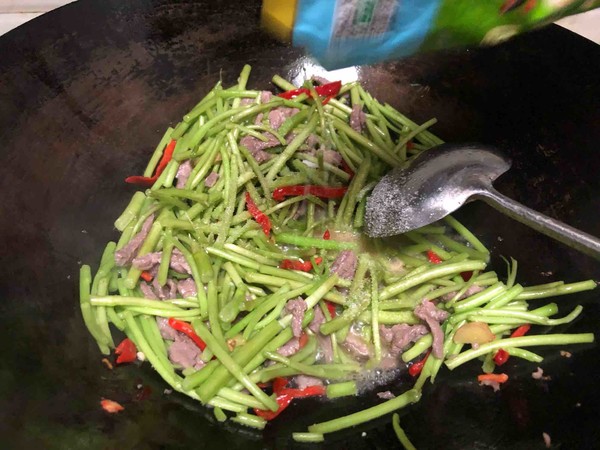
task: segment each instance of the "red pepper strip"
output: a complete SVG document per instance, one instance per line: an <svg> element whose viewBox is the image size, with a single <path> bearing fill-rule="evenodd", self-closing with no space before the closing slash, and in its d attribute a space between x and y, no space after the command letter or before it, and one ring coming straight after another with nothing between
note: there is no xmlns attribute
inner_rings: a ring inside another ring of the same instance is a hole
<svg viewBox="0 0 600 450"><path fill-rule="evenodd" d="M332 96L336 96L340 91L342 84L340 80L328 83L315 87L316 92L321 96L331 97Z"/></svg>
<svg viewBox="0 0 600 450"><path fill-rule="evenodd" d="M145 187L150 187L157 181L158 177L158 176L154 175L153 177L135 176L126 177L125 182L129 184L133 184Z"/></svg>
<svg viewBox="0 0 600 450"><path fill-rule="evenodd" d="M205 343L195 332L192 327L190 323L175 319L171 317L168 320L168 325L175 330L183 333L191 339L203 352L206 347Z"/></svg>
<svg viewBox="0 0 600 450"><path fill-rule="evenodd" d="M438 264L442 263L442 259L434 252L430 250L428 250L427 253L428 258L430 262L434 264Z"/></svg>
<svg viewBox="0 0 600 450"><path fill-rule="evenodd" d="M493 373L489 374L484 374L478 375L477 379L478 379L479 382L488 381L496 382L498 383L502 383L506 382L509 378L507 374L502 373L500 374L496 374Z"/></svg>
<svg viewBox="0 0 600 450"><path fill-rule="evenodd" d="M531 326L532 325L526 324L519 327L511 334L510 338L521 337L523 336L530 330Z"/></svg>
<svg viewBox="0 0 600 450"><path fill-rule="evenodd" d="M277 396L276 400L279 406L279 408L274 412L270 410L265 410L254 408L255 414L264 419L268 421L275 419L277 416L287 408L293 399L292 395L285 394L281 394Z"/></svg>
<svg viewBox="0 0 600 450"><path fill-rule="evenodd" d="M305 94L310 95L310 90L307 88L297 88L295 89L289 90L281 93L277 95L277 96L288 100L300 95Z"/></svg>
<svg viewBox="0 0 600 450"><path fill-rule="evenodd" d="M140 276L141 278L147 282L151 282L153 279L152 273L151 275L150 272L147 271L143 271Z"/></svg>
<svg viewBox="0 0 600 450"><path fill-rule="evenodd" d="M351 179L352 178L353 178L355 174L354 172L344 158L343 160L342 158L341 166L343 171L349 175Z"/></svg>
<svg viewBox="0 0 600 450"><path fill-rule="evenodd" d="M274 390L277 394L277 398L276 400L279 406L278 410L274 412L269 410L254 409L255 414L267 420L271 420L277 417L282 411L286 409L294 398L302 398L314 396L321 396L325 394L325 388L322 386L310 386L303 389L281 388L278 392Z"/></svg>
<svg viewBox="0 0 600 450"><path fill-rule="evenodd" d="M250 196L249 192L246 192L245 197L247 210L258 224L261 225L263 231L266 236L270 237L271 223L268 217L259 209Z"/></svg>
<svg viewBox="0 0 600 450"><path fill-rule="evenodd" d="M496 353L493 359L496 365L500 366L506 363L508 360L510 356L508 352L507 351L503 349L499 349Z"/></svg>
<svg viewBox="0 0 600 450"><path fill-rule="evenodd" d="M107 412L110 413L117 413L125 409L122 405L117 402L107 399L102 399L100 403L102 408Z"/></svg>
<svg viewBox="0 0 600 450"><path fill-rule="evenodd" d="M410 140L406 143L406 147L408 151L409 150L413 149L414 145L413 141L411 140Z"/></svg>
<svg viewBox="0 0 600 450"><path fill-rule="evenodd" d="M273 380L273 392L277 394L280 394L282 390L286 387L288 383L288 379L284 377L278 377Z"/></svg>
<svg viewBox="0 0 600 450"><path fill-rule="evenodd" d="M334 199L342 198L346 193L348 187L331 187L315 185L294 185L292 186L287 186L276 188L273 192L273 199L276 201L282 201L285 197L292 196L306 195L308 194L316 196L321 198Z"/></svg>
<svg viewBox="0 0 600 450"><path fill-rule="evenodd" d="M305 332L303 332L299 338L299 348L301 349L305 347L308 342L308 334Z"/></svg>
<svg viewBox="0 0 600 450"><path fill-rule="evenodd" d="M469 281L473 274L473 271L464 271L466 272L461 272L460 275L465 282Z"/></svg>
<svg viewBox="0 0 600 450"><path fill-rule="evenodd" d="M331 239L331 235L329 230L328 229L324 232L323 237L324 240L329 240Z"/></svg>
<svg viewBox="0 0 600 450"><path fill-rule="evenodd" d="M333 318L336 317L336 306L334 303L327 301L325 301L325 303L330 314L332 319Z"/></svg>
<svg viewBox="0 0 600 450"><path fill-rule="evenodd" d="M289 388L285 388L280 391L282 394L286 394L290 395L294 398L302 398L314 396L318 396L325 395L325 389L323 386L315 385L313 386L309 386L305 388L301 389Z"/></svg>
<svg viewBox="0 0 600 450"><path fill-rule="evenodd" d="M421 372L431 352L431 350L427 352L427 353L423 359L411 365L408 370L409 374L414 377L418 376Z"/></svg>
<svg viewBox="0 0 600 450"><path fill-rule="evenodd" d="M281 261L281 262L279 267L283 269L296 270L306 272L312 271L313 267L311 261L305 261L285 259ZM315 260L316 263L319 264L323 261L321 257L316 257Z"/></svg>
<svg viewBox="0 0 600 450"><path fill-rule="evenodd" d="M338 94L340 90L342 85L341 81L336 81L329 83L315 87L315 92L320 96L328 97L322 102L324 106L330 99L334 97ZM311 95L311 91L307 88L299 88L291 90L278 94L279 97L286 99L291 99L302 94Z"/></svg>
<svg viewBox="0 0 600 450"><path fill-rule="evenodd" d="M166 147L161 159L158 164L155 173L152 177L136 176L131 176L125 179L125 183L135 184L147 187L149 187L153 185L164 170L172 158L173 153L176 145L176 140L172 140L167 147Z"/></svg>
<svg viewBox="0 0 600 450"><path fill-rule="evenodd" d="M135 344L129 338L125 338L115 349L115 354L118 355L116 362L118 364L129 363L135 361L137 353L137 350Z"/></svg>
<svg viewBox="0 0 600 450"><path fill-rule="evenodd" d="M507 362L510 356L504 349L499 349L496 353L493 359L496 365L500 366ZM510 338L520 337L524 336L529 330L531 326L528 323L519 327L511 334Z"/></svg>
<svg viewBox="0 0 600 450"><path fill-rule="evenodd" d="M330 95L326 97L322 102L322 104L323 106L329 103L329 101L333 99L337 95Z"/></svg>

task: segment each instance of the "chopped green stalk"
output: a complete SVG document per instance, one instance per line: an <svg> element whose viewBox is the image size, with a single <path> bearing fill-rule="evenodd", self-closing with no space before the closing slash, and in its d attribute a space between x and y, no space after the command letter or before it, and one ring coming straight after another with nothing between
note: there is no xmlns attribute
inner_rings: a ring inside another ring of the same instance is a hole
<svg viewBox="0 0 600 450"><path fill-rule="evenodd" d="M183 254L184 258L190 267L191 268L192 276L196 285L197 297L202 317L206 317L208 310L207 299L203 284L201 283L201 279L199 271L194 259L192 255L178 240L174 240L173 243L179 250Z"/></svg>
<svg viewBox="0 0 600 450"><path fill-rule="evenodd" d="M346 135L355 142L359 144L370 151L375 155L393 167L400 165L401 161L396 156L384 149L378 146L372 142L363 135L355 131L348 125L337 118L331 116L331 120L335 128Z"/></svg>
<svg viewBox="0 0 600 450"><path fill-rule="evenodd" d="M513 258L511 256L511 263L507 263L509 270L508 276L507 279L507 286L510 288L515 284L517 272L518 265L517 261Z"/></svg>
<svg viewBox="0 0 600 450"><path fill-rule="evenodd" d="M399 441L405 450L416 450L416 448L410 441L403 429L401 428L400 423L399 415L394 412L392 422L394 431Z"/></svg>
<svg viewBox="0 0 600 450"><path fill-rule="evenodd" d="M145 194L141 191L137 191L133 196L130 202L124 211L114 223L116 229L122 232L138 215L146 198Z"/></svg>
<svg viewBox="0 0 600 450"><path fill-rule="evenodd" d="M174 372L171 364L165 365L161 359L156 354L144 336L142 331L137 321L130 312L126 311L123 314L127 327L127 331L139 350L144 353L146 358L165 381L171 385L176 391L182 391L179 377Z"/></svg>
<svg viewBox="0 0 600 450"><path fill-rule="evenodd" d="M331 433L355 426L369 421L385 415L419 401L422 393L418 390L412 389L395 398L370 408L342 417L325 422L312 425L308 427L309 432L314 433Z"/></svg>
<svg viewBox="0 0 600 450"><path fill-rule="evenodd" d="M223 398L245 406L249 408L254 408L263 409L264 405L254 397L250 395L239 392L227 387L223 387L219 392L218 395Z"/></svg>
<svg viewBox="0 0 600 450"><path fill-rule="evenodd" d="M174 245L172 241L172 233L170 229L165 231L165 241L162 252L161 259L157 276L157 280L160 286L164 286L167 281L171 258Z"/></svg>
<svg viewBox="0 0 600 450"><path fill-rule="evenodd" d="M213 410L214 415L217 421L220 422L224 422L227 420L227 416L226 415L220 407L216 406L215 406Z"/></svg>
<svg viewBox="0 0 600 450"><path fill-rule="evenodd" d="M111 296L104 296L102 297L91 297L89 301L93 306L109 306L113 307L117 306L126 307L140 307L157 308L173 312L173 314L185 312L184 310L170 303L157 300L146 299L137 297Z"/></svg>
<svg viewBox="0 0 600 450"><path fill-rule="evenodd" d="M521 294L523 288L520 284L516 284L506 291L500 295L490 301L485 307L491 309L498 309L503 307L508 304Z"/></svg>
<svg viewBox="0 0 600 450"><path fill-rule="evenodd" d="M433 118L432 119L413 129L409 134L404 137L399 141L394 149L394 153L398 153L401 147L405 146L406 144L416 136L420 134L436 123L437 123L437 119Z"/></svg>
<svg viewBox="0 0 600 450"><path fill-rule="evenodd" d="M357 395L358 391L356 383L357 382L351 381L329 384L326 388L326 393L327 397L331 399L346 396L352 396Z"/></svg>
<svg viewBox="0 0 600 450"><path fill-rule="evenodd" d="M278 155L266 176L267 181L272 182L276 175L278 174L285 164L305 141L314 130L317 124L319 117L315 114L314 114L305 127L288 145L281 154Z"/></svg>
<svg viewBox="0 0 600 450"><path fill-rule="evenodd" d="M235 253L229 252L213 247L207 247L206 250L209 254L213 255L218 256L228 261L236 263L254 270L258 271L261 265L245 257Z"/></svg>
<svg viewBox="0 0 600 450"><path fill-rule="evenodd" d="M528 323L550 326L554 326L569 323L579 316L583 309L579 304L573 311L566 316L560 319L550 319L546 317L527 312L507 310L488 310L488 309L472 312L468 318L472 321L478 321L490 323L505 323L505 319L515 319L521 322Z"/></svg>
<svg viewBox="0 0 600 450"><path fill-rule="evenodd" d="M552 288L543 288L536 290L532 288L525 290L516 298L519 300L527 300L551 297L585 291L594 289L597 287L597 283L593 280L588 280L580 282L565 284Z"/></svg>
<svg viewBox="0 0 600 450"><path fill-rule="evenodd" d="M518 348L509 348L505 350L509 355L524 359L528 361L538 363L542 362L544 358L534 353L524 349Z"/></svg>
<svg viewBox="0 0 600 450"><path fill-rule="evenodd" d="M215 339L222 347L226 347L225 341L219 318L219 308L217 294L217 288L215 280L210 280L207 285L207 297L208 315L210 326L210 330Z"/></svg>
<svg viewBox="0 0 600 450"><path fill-rule="evenodd" d="M266 407L275 412L279 407L277 403L263 392L256 384L251 381L247 375L243 372L241 368L229 354L220 344L203 322L195 319L192 323L195 331L198 335L206 344L221 363L235 378L239 380L250 393ZM207 402L210 398L203 397L202 394L199 394L201 399Z"/></svg>
<svg viewBox="0 0 600 450"><path fill-rule="evenodd" d="M468 242L472 245L474 249L480 252L489 254L489 250L485 247L477 237L471 233L468 229L452 216L446 216L443 220L447 223L461 236Z"/></svg>
<svg viewBox="0 0 600 450"><path fill-rule="evenodd" d="M307 375L325 379L343 379L348 378L351 373L359 371L360 367L358 364L348 365L321 364L317 365L308 365L294 361L279 354L274 352L265 352L265 357L282 364L293 369L298 373L308 374Z"/></svg>
<svg viewBox="0 0 600 450"><path fill-rule="evenodd" d="M242 425L247 426L253 428L261 429L261 430L265 428L266 424L266 420L258 416L246 413L240 412L235 416L231 418L231 420Z"/></svg>
<svg viewBox="0 0 600 450"><path fill-rule="evenodd" d="M155 149L143 174L143 176L147 177L151 177L154 173L155 169L163 154L165 148L171 139L177 139L176 137L172 137L173 129L174 128L168 127L167 130L159 142L159 143ZM117 227L121 231L121 230Z"/></svg>
<svg viewBox="0 0 600 450"><path fill-rule="evenodd" d="M451 360L446 361L446 366L451 370L471 360L490 352L495 351L501 348L506 350L510 348L519 347L557 345L564 345L590 343L594 342L594 334L590 333L582 333L580 334L565 334L543 335L534 335L496 340L490 343L482 344L476 349L471 349L459 354Z"/></svg>
<svg viewBox="0 0 600 450"><path fill-rule="evenodd" d="M98 325L92 306L90 302L91 272L90 266L82 265L80 271L80 305L84 322L90 334L94 337L101 352L106 355L110 353L108 345L108 340Z"/></svg>
<svg viewBox="0 0 600 450"><path fill-rule="evenodd" d="M285 244L295 245L299 247L319 248L320 249L338 250L355 249L357 248L357 244L353 242L348 242L329 240L300 236L289 233L281 233L275 236L278 243Z"/></svg>
<svg viewBox="0 0 600 450"><path fill-rule="evenodd" d="M225 195L225 202L226 206L224 212L221 216L221 220L220 225L221 229L215 244L218 245L222 245L228 235L232 221L235 208L237 193L237 189L238 167L235 161L229 161L227 154L227 150L224 148L221 153L225 169L225 178L226 182ZM231 132L227 136L229 144L229 150L234 156L240 153Z"/></svg>
<svg viewBox="0 0 600 450"><path fill-rule="evenodd" d="M498 296L502 293L506 291L506 287L503 283L499 282L494 285L483 291L473 295L464 300L454 303L453 307L456 312L463 312L485 304L489 302Z"/></svg>
<svg viewBox="0 0 600 450"><path fill-rule="evenodd" d="M296 432L292 434L293 440L297 442L308 443L314 443L323 442L324 438L323 434L318 433Z"/></svg>
<svg viewBox="0 0 600 450"><path fill-rule="evenodd" d="M370 269L372 289L371 292L371 321L373 340L375 357L375 361L378 362L381 360L381 344L379 328L379 280L376 266L373 262Z"/></svg>
<svg viewBox="0 0 600 450"><path fill-rule="evenodd" d="M207 253L204 249L200 249L192 254L197 266L200 276L200 281L203 283L207 283L214 279L214 273L210 259Z"/></svg>
<svg viewBox="0 0 600 450"><path fill-rule="evenodd" d="M442 264L431 267L428 271L409 277L408 276L397 282L384 288L380 293L380 299L385 300L393 297L404 291L427 281L449 275L465 272L484 269L486 265L484 261L465 261L446 265Z"/></svg>

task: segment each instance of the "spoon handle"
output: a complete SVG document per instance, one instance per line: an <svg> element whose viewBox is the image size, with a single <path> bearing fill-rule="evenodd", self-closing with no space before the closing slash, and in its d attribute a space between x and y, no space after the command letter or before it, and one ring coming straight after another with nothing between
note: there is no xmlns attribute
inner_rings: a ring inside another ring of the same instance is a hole
<svg viewBox="0 0 600 450"><path fill-rule="evenodd" d="M504 214L532 228L573 248L597 259L600 259L600 239L579 230L527 207L518 202L503 195L490 186L476 195L476 196Z"/></svg>

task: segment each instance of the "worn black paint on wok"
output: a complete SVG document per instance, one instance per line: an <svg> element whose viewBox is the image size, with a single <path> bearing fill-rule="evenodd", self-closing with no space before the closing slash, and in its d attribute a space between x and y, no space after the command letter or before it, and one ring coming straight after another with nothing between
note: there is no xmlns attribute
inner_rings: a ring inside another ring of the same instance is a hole
<svg viewBox="0 0 600 450"><path fill-rule="evenodd" d="M334 402L308 400L292 407L262 434L230 424L216 424L211 412L183 396L163 393L165 385L147 364L107 370L81 319L78 306L77 275L81 261L97 263L105 242L115 237L111 224L134 191L122 182L124 176L139 173L167 125L173 125L219 78L231 85L245 62L253 66L250 85L268 89L272 73L295 76L302 70L301 53L274 42L258 30L258 2L220 2L116 1L102 2L81 1L52 12L0 38L0 260L0 438L4 448L80 449L131 448L289 448L291 431L303 431L307 425L378 402L374 397ZM435 115L440 121L433 130L446 140L483 142L501 147L513 157L514 168L497 183L497 188L530 206L593 234L600 235L599 215L598 146L600 139L600 50L594 44L555 26L497 47L428 55L359 70L360 78L373 94L421 122ZM427 386L421 403L402 412L403 424L419 448L472 449L543 448L542 432L547 432L559 448L597 448L600 397L595 378L600 369L598 345L571 347L572 358L566 360L555 347L541 352L547 358L541 365L552 381L534 381L529 375L537 366L514 358L505 366L512 379L498 394L475 383L479 362L440 375L434 386ZM499 215L483 204L470 204L458 215L495 250L494 268L504 271L499 255L513 256L520 261L520 279L529 284L556 279L573 280L599 277L598 263ZM397 444L388 419L329 437L325 445L337 448L388 448ZM560 332L600 331L598 293L559 298L562 313L570 310L576 300L585 304L585 314ZM117 415L108 415L98 406L101 396L122 402L127 409Z"/></svg>

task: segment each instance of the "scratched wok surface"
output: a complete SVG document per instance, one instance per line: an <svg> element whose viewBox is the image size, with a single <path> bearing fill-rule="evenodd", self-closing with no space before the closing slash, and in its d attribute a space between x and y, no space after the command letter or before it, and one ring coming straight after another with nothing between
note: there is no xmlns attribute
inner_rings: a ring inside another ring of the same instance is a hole
<svg viewBox="0 0 600 450"><path fill-rule="evenodd" d="M289 434L314 423L377 403L374 394L335 402L308 400L289 409L281 420L261 433L227 424L216 424L210 412L183 396L163 394L164 384L147 364L107 370L79 315L76 275L81 262L97 264L105 242L116 237L111 225L134 191L122 182L124 176L139 173L167 125L173 125L221 76L225 85L233 83L244 63L253 65L250 85L267 90L274 72L295 79L312 67L301 54L264 36L258 28L258 1L184 2L138 0L124 2L114 0L102 2L80 1L43 16L0 38L0 416L0 436L4 448L69 449L292 448ZM598 147L600 140L600 49L591 42L554 26L494 48L451 51L357 70L358 77L378 99L389 102L420 123L436 115L440 122L432 129L447 141L479 141L503 147L515 160L513 169L496 183L499 190L533 207L593 234L600 235L600 197ZM542 432L550 433L554 448L593 449L600 440L599 421L600 390L595 386L600 367L600 352L595 344L570 348L574 356L563 359L556 348L541 350L546 359L541 365L552 381L534 381L530 375L537 366L514 358L505 366L512 380L496 394L473 381L480 368L477 362L440 375L437 384L426 388L422 401L402 414L403 424L413 441L422 449L543 449ZM458 215L494 252L492 267L503 273L502 255L516 257L520 263L520 280L525 284L599 277L599 264L502 216L482 204L470 204ZM389 448L397 445L388 418L331 436L324 446L339 448ZM558 299L562 315L580 301L586 312L574 323L556 330L562 332L600 331L597 292ZM112 417L99 409L101 396L123 402L126 411Z"/></svg>

